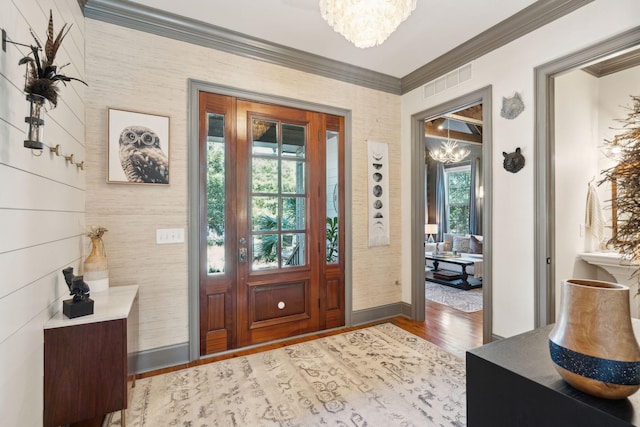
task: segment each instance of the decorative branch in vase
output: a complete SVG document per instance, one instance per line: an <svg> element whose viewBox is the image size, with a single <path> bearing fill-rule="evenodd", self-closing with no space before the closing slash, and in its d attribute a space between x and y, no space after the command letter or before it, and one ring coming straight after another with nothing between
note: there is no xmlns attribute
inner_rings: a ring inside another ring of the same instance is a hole
<svg viewBox="0 0 640 427"><path fill-rule="evenodd" d="M102 237L108 230L104 227L100 226L92 226L86 234L91 240L91 252L83 264L83 272L84 278L94 292L106 290L109 286L108 267L107 260Z"/></svg>

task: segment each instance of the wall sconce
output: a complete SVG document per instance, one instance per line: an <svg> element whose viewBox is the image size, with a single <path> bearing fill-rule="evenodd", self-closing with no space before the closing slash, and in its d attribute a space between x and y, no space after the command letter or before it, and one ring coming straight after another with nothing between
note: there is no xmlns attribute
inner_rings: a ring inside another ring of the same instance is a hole
<svg viewBox="0 0 640 427"><path fill-rule="evenodd" d="M433 235L438 233L438 225L436 224L425 224L425 234L429 235L427 242L430 243L434 243L435 241Z"/></svg>
<svg viewBox="0 0 640 427"><path fill-rule="evenodd" d="M44 119L42 119L43 109L45 98L42 96L34 94L28 94L26 97L30 104L30 113L28 117L25 117L25 121L29 126L27 138L24 142L24 147L27 148L41 150L45 147L42 141L43 135Z"/></svg>

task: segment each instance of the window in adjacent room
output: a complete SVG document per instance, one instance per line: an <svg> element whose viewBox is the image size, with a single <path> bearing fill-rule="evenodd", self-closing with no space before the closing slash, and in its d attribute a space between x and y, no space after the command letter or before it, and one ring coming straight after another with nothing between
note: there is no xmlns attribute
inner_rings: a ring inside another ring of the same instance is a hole
<svg viewBox="0 0 640 427"><path fill-rule="evenodd" d="M446 211L448 228L447 232L454 234L469 234L470 195L471 175L471 168L470 164L449 167L445 167L446 199Z"/></svg>

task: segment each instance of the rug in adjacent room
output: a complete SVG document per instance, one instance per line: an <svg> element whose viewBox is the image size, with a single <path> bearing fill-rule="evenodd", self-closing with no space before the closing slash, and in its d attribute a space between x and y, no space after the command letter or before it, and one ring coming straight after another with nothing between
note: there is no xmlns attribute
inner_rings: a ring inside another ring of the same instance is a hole
<svg viewBox="0 0 640 427"><path fill-rule="evenodd" d="M198 426L386 426L466 426L465 361L432 344L389 323L379 325L264 352L217 362L138 380L132 391L132 398L126 413L126 426ZM108 426L120 426L120 412L115 412L107 421Z"/></svg>
<svg viewBox="0 0 640 427"><path fill-rule="evenodd" d="M428 281L425 281L425 298L432 301L466 312L474 312L482 310L483 299L482 288L467 290L457 289L453 287L439 284Z"/></svg>

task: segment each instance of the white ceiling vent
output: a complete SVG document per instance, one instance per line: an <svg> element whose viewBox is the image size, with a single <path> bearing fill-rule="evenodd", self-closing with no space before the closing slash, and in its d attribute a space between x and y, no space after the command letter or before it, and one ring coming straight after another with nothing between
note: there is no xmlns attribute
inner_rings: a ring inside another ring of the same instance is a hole
<svg viewBox="0 0 640 427"><path fill-rule="evenodd" d="M424 85L423 88L423 95L425 99L446 90L472 78L472 63L468 64Z"/></svg>

